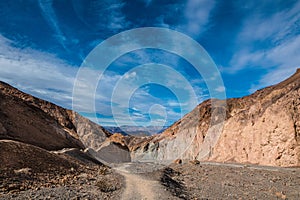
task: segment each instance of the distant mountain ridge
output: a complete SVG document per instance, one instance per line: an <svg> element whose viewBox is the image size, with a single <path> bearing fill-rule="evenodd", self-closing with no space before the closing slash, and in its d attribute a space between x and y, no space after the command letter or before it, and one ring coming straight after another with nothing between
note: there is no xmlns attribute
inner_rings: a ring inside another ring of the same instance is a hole
<svg viewBox="0 0 300 200"><path fill-rule="evenodd" d="M104 126L105 129L112 133L120 133L123 135L142 136L148 136L161 133L166 129L169 127L167 126L129 126L125 125L123 126L118 127L110 126Z"/></svg>

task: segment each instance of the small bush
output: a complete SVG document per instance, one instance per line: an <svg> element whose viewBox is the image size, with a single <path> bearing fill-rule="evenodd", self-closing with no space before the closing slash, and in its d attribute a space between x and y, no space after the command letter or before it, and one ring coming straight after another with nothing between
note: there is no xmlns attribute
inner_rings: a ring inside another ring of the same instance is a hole
<svg viewBox="0 0 300 200"><path fill-rule="evenodd" d="M107 192L112 192L118 189L117 188L117 187L111 183L109 182L107 181L109 180L101 179L103 180L99 180L96 184L96 185L100 190L102 192L109 193Z"/></svg>

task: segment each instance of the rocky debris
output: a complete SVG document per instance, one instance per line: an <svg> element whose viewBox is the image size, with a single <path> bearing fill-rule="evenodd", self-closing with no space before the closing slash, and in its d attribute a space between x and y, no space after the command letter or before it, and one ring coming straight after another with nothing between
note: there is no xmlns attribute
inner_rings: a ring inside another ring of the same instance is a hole
<svg viewBox="0 0 300 200"><path fill-rule="evenodd" d="M4 135L7 134L7 130L5 128L0 121L0 135Z"/></svg>
<svg viewBox="0 0 300 200"><path fill-rule="evenodd" d="M65 173L51 169L47 172L39 173L33 173L29 176L10 174L7 171L1 174L0 191L0 199L53 199L113 199L120 198L122 192L122 188L124 188L124 181L122 177L114 172L110 169L104 166L99 166L93 165L91 166L82 166L76 170L65 171Z"/></svg>
<svg viewBox="0 0 300 200"><path fill-rule="evenodd" d="M182 160L181 159L177 159L173 161L173 163L178 164L182 164Z"/></svg>
<svg viewBox="0 0 300 200"><path fill-rule="evenodd" d="M190 160L189 163L193 165L199 165L200 163L200 161L195 159L196 160Z"/></svg>
<svg viewBox="0 0 300 200"><path fill-rule="evenodd" d="M175 195L178 196L184 192L185 196L180 198L195 199L295 199L299 199L300 193L299 189L300 179L300 168L270 168L251 165L244 166L242 165L219 164L215 163L205 163L205 162L198 165L191 165L187 163L180 165L173 164L166 169L165 174L165 179L162 179L162 184L168 188L168 190L173 190Z"/></svg>
<svg viewBox="0 0 300 200"><path fill-rule="evenodd" d="M50 152L44 149L32 145L10 140L0 140L0 199L10 199L47 198L50 196L51 198L64 199L68 197L74 198L77 196L84 198L99 198L101 199L119 197L123 186L123 180L121 176L116 174L109 168L101 164L92 162L92 160L86 159L90 162L84 162L87 160L81 160L73 155L69 155L67 151L58 153ZM69 152L76 153L74 150ZM57 189L60 192L56 194Z"/></svg>
<svg viewBox="0 0 300 200"><path fill-rule="evenodd" d="M79 198L86 199L111 199L120 198L121 190L123 186L124 182L121 176L117 174L94 158L89 152L83 150L88 146L97 149L111 134L98 125L81 116L75 112L62 108L53 104L24 93L14 88L7 84L0 82L0 195L0 199L75 199Z"/></svg>
<svg viewBox="0 0 300 200"><path fill-rule="evenodd" d="M180 181L176 180L174 177L179 175L179 173L175 171L171 168L168 167L163 170L160 181L161 181L161 184L166 187L166 189L172 193L175 197L179 197L181 199L190 199L188 194L187 189L184 184Z"/></svg>
<svg viewBox="0 0 300 200"><path fill-rule="evenodd" d="M31 168L30 168L26 167L28 168L23 168L16 170L14 170L14 173L17 174L27 174L27 175L32 173L32 172Z"/></svg>
<svg viewBox="0 0 300 200"><path fill-rule="evenodd" d="M132 160L155 160L159 161L166 160L174 160L180 156L183 159L192 160L196 159L202 161L207 160L221 162L226 162L249 163L263 165L281 166L285 167L290 166L300 166L300 76L300 69L293 76L279 84L262 89L247 97L228 99L227 101L214 99L205 101L199 105L191 112L175 123L161 134L150 137L142 137L138 138L126 137L122 139L131 151Z"/></svg>

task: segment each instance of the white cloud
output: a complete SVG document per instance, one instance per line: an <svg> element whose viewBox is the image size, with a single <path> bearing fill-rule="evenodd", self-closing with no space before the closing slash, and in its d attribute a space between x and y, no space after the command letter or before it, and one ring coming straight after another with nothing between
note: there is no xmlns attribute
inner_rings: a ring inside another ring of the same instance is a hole
<svg viewBox="0 0 300 200"><path fill-rule="evenodd" d="M244 69L250 68L267 71L267 74L261 77L257 84L253 84L248 92L252 92L263 87L277 83L283 80L295 72L300 65L300 40L299 29L300 15L299 11L300 7L300 1L291 8L272 14L267 17L265 13L258 13L254 10L252 15L250 15L244 22L243 28L237 38L236 43L237 49L230 62L230 67L224 70L224 72L234 74ZM266 42L268 45L264 46Z"/></svg>
<svg viewBox="0 0 300 200"><path fill-rule="evenodd" d="M297 60L299 54L292 52L300 48L298 41L298 35L297 31L299 30L300 14L299 12L300 6L300 1L293 8L284 10L266 17L261 13L257 13L254 11L244 22L243 28L237 38L236 43L237 49L230 62L231 67L225 72L234 73L246 68L251 67L268 68L280 65L284 65L288 67L294 67L297 62L291 63L292 60ZM266 48L262 42L267 42L271 44Z"/></svg>
<svg viewBox="0 0 300 200"><path fill-rule="evenodd" d="M220 86L216 88L215 87L215 91L220 92L224 92L225 91L225 87L224 86Z"/></svg>
<svg viewBox="0 0 300 200"><path fill-rule="evenodd" d="M89 10L93 16L98 18L97 23L95 28L102 31L103 30L108 29L114 32L116 32L129 26L129 22L126 20L125 16L122 11L122 7L123 8L125 4L123 1L117 0L104 0L100 1L95 1L90 8L92 10ZM83 21L85 21L84 18Z"/></svg>
<svg viewBox="0 0 300 200"><path fill-rule="evenodd" d="M131 79L136 77L136 72L132 72L130 73L126 73L124 76L125 79Z"/></svg>
<svg viewBox="0 0 300 200"><path fill-rule="evenodd" d="M258 84L254 85L253 84L249 90L250 93L256 92L255 91L264 87L272 85L280 82L285 79L289 77L296 72L296 68L292 67L288 68L284 67L280 67L271 71L262 77ZM299 68L300 66L300 65L298 66Z"/></svg>
<svg viewBox="0 0 300 200"><path fill-rule="evenodd" d="M49 0L45 1L39 0L39 5L42 11L43 12L41 12L44 17L44 18L52 29L53 29L56 35L56 37L65 50L68 51L68 50L65 45L66 38L65 37L59 26L57 18L54 10L52 6L53 3L52 0Z"/></svg>
<svg viewBox="0 0 300 200"><path fill-rule="evenodd" d="M239 42L244 43L250 43L256 40L264 41L269 39L275 44L281 43L293 36L293 32L299 30L299 23L300 15L299 11L300 7L300 2L299 2L291 8L283 10L279 12L275 13L268 17L264 17L266 13L257 13L254 11L253 15L251 15L246 19L244 23L244 27L239 36Z"/></svg>
<svg viewBox="0 0 300 200"><path fill-rule="evenodd" d="M35 95L41 98L52 101L66 107L70 108L73 85L74 78L77 70L74 67L67 64L61 60L50 54L37 51L29 48L27 49L21 49L14 47L12 41L11 41L0 35L0 79L24 91Z"/></svg>
<svg viewBox="0 0 300 200"><path fill-rule="evenodd" d="M171 28L187 34L191 36L197 37L207 30L209 27L211 13L214 8L216 4L215 0L188 0L185 2L168 3L164 8L164 13L156 17L154 25L160 27ZM175 23L170 23L170 18L177 20L179 20ZM172 15L180 15L175 19Z"/></svg>
<svg viewBox="0 0 300 200"><path fill-rule="evenodd" d="M193 35L198 35L206 30L209 20L210 14L213 9L215 5L215 1L213 0L188 0L187 5L186 3L185 16L187 21L186 23L186 27L187 31Z"/></svg>
<svg viewBox="0 0 300 200"><path fill-rule="evenodd" d="M296 69L300 67L300 35L299 35L280 45L263 52L261 51L257 51L253 53L248 53L239 54L241 61L239 63L246 67L246 66L251 67L265 68L269 72L262 77L258 84L252 85L249 91L253 92L258 89L271 85L275 84L287 78L294 73Z"/></svg>

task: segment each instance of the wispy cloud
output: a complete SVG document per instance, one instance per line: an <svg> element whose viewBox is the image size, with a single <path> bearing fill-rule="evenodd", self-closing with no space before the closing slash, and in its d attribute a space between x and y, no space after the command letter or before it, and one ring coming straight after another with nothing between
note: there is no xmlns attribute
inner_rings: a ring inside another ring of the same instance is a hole
<svg viewBox="0 0 300 200"><path fill-rule="evenodd" d="M276 83L290 76L300 64L300 40L299 31L300 15L299 11L300 7L300 1L294 5L294 6L272 14L266 13L258 13L254 10L252 14L245 19L242 29L236 40L236 52L233 56L230 62L230 68L226 69L224 72L235 74L244 69L248 69L250 68L258 70L266 70L268 73L262 77L258 84L252 85L250 90L251 92L262 87Z"/></svg>
<svg viewBox="0 0 300 200"><path fill-rule="evenodd" d="M126 20L126 17L122 11L125 4L122 0L102 0L100 1L96 1L88 2L84 1L73 3L76 11L79 19L92 30L103 31L103 30L110 31L114 33L118 32L123 29L127 28L130 24L130 22ZM82 10L83 7L86 10Z"/></svg>
<svg viewBox="0 0 300 200"><path fill-rule="evenodd" d="M45 53L28 48L26 49L21 49L14 47L14 43L1 35L0 36L0 79L13 85L25 91L35 95L41 98L49 100L66 107L71 107L71 97L74 78L77 70L51 54Z"/></svg>
<svg viewBox="0 0 300 200"><path fill-rule="evenodd" d="M291 39L287 42L276 47L272 49L262 57L264 60L270 62L268 63L264 62L265 65L271 67L268 69L268 73L263 76L257 85L252 85L249 91L253 92L256 90L266 86L275 84L287 78L293 74L294 72L295 74L296 69L300 67L300 35L296 37ZM272 67L270 66L275 65L276 67Z"/></svg>
<svg viewBox="0 0 300 200"><path fill-rule="evenodd" d="M56 16L55 12L53 8L53 1L51 0L39 0L39 5L41 9L42 12L41 12L45 19L48 23L50 27L52 27L56 35L55 36L58 40L62 46L66 51L68 51L67 47L65 45L66 38L60 28L59 23Z"/></svg>
<svg viewBox="0 0 300 200"><path fill-rule="evenodd" d="M291 53L287 47L295 48L292 44L297 38L298 34L300 19L300 15L299 11L300 7L300 1L292 8L283 10L283 11L272 14L268 16L265 16L265 13L258 13L254 12L253 15L248 16L245 21L242 29L237 39L236 43L237 49L237 53L233 57L231 61L231 71L235 72L242 69L247 67L261 64L260 68L261 67L267 67L274 66L277 62L269 64L266 64L270 61L281 59L282 61L287 62L294 58L295 54L287 54L283 52L284 54L278 54L279 57L273 57L272 55L284 47L287 52ZM268 42L268 45L264 44Z"/></svg>
<svg viewBox="0 0 300 200"><path fill-rule="evenodd" d="M107 125L114 125L116 120L121 125L126 125L130 124L130 119L135 123L151 125L164 125L163 122L170 123L178 119L184 114L192 109L198 103L191 104L189 100L191 97L190 91L194 90L193 86L193 81L188 81L174 69L170 68L167 74L163 69L159 71L147 66L144 70L136 68L124 74L108 71L104 74L98 84L97 90L95 94L96 108L95 112L107 117L100 118L98 122ZM0 35L0 79L13 85L26 92L68 108L72 108L72 101L74 97L72 94L78 67L69 65L51 54L35 50L30 48L22 49L15 47L14 42ZM170 88L181 98L181 104L174 104L170 103L171 97L165 99L153 96L150 90L150 86L144 87L142 83L146 84L154 78L152 77L157 77L157 81L161 83L163 87ZM85 87L80 92L80 99L77 99L77 111L84 113L88 113L94 110L87 109L90 102L88 92L90 87L88 82L84 82ZM90 78L100 76L97 70L90 70L87 74ZM134 93L128 94L130 90L135 84L139 84ZM181 108L183 112L178 111L174 112L173 108ZM127 83L117 84L122 79ZM116 93L113 99L112 97L113 92L117 92ZM128 108L134 108L129 113ZM191 87L187 90L187 84ZM179 75L182 79L177 79Z"/></svg>
<svg viewBox="0 0 300 200"><path fill-rule="evenodd" d="M184 3L180 1L176 2L170 2L163 7L162 12L155 19L154 25L159 27L163 27L173 29L187 34L195 38L197 38L209 28L209 24L211 15L214 8L216 4L215 0L188 0ZM176 17L173 15L177 15Z"/></svg>
<svg viewBox="0 0 300 200"><path fill-rule="evenodd" d="M215 1L213 0L189 0L186 6L185 15L187 19L187 30L192 34L196 34L198 35L206 30L209 20L210 14L215 5Z"/></svg>

